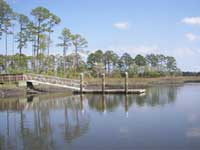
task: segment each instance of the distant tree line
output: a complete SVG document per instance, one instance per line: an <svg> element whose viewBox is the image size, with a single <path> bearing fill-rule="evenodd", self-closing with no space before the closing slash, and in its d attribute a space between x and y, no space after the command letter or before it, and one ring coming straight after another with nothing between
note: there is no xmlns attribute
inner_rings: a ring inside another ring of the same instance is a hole
<svg viewBox="0 0 200 150"><path fill-rule="evenodd" d="M149 54L145 56L143 56L139 54L137 55L133 58L130 54L126 53L125 53L121 56L117 55L114 51L110 50L107 51L103 53L103 51L99 50L98 50L93 53L90 54L87 59L87 66L90 72L93 76L98 76L104 72L105 73L109 76L123 76L124 72L128 72L131 77L137 76L156 77L170 75L180 75L181 73L180 69L177 68L176 60L174 57L170 56L166 56L159 54L157 55L153 54Z"/></svg>
<svg viewBox="0 0 200 150"><path fill-rule="evenodd" d="M51 37L55 27L61 23L61 19L46 8L42 7L34 8L30 13L30 17L26 16L26 15L14 12L12 8L4 0L0 0L0 39L4 39L5 55L0 55L0 73L20 73L25 72L40 73L68 77L73 77L79 75L80 72L84 72L87 75L96 77L104 73L111 77L121 77L125 71L129 72L129 76L133 77L136 76L140 76L155 77L169 75L175 75L180 74L180 70L177 67L175 57L151 54L145 56L139 55L133 58L130 54L126 53L120 56L111 50L106 51L98 50L89 54L86 60L82 58L81 53L85 53L85 49L88 44L87 40L79 34L73 34L68 28L64 28L61 32L58 38L60 42L55 45L63 49L63 55L55 55L51 54L52 42L53 42ZM8 38L12 39L12 48L13 54L8 56ZM18 52L14 55L14 45L17 45ZM73 51L71 54L67 55L69 49ZM32 55L28 56L24 53L31 53Z"/></svg>
<svg viewBox="0 0 200 150"><path fill-rule="evenodd" d="M185 76L200 76L200 72L182 72L182 75Z"/></svg>
<svg viewBox="0 0 200 150"><path fill-rule="evenodd" d="M58 76L67 77L73 77L78 76L80 72L84 72L86 76L91 77L99 77L103 73L110 77L122 77L124 74L124 72L128 72L130 77L135 77L139 76L146 77L157 77L171 75L181 75L181 71L177 68L176 61L174 57L161 55L149 54L145 56L140 55L136 55L133 59L129 53L125 53L121 56L117 55L114 51L109 50L104 52L102 50L98 50L89 54L86 60L83 59L80 54L73 53L68 55L64 54L65 55L45 55L38 57L39 65L39 73ZM16 53L18 54L5 56L0 55L0 68L1 72L5 71L4 63L6 59L8 64L7 72L12 73L16 73L29 72L38 73L34 69L34 63L33 65L34 56L25 56L27 55ZM76 66L78 62L78 67ZM48 63L45 61L48 60Z"/></svg>

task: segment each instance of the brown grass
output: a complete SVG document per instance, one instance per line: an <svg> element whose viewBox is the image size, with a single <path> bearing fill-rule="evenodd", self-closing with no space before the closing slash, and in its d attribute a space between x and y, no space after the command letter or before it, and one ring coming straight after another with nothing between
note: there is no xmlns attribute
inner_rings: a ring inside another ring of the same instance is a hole
<svg viewBox="0 0 200 150"><path fill-rule="evenodd" d="M168 77L150 78L141 78L137 77L139 78L130 78L128 79L129 87L136 88L143 88L154 85L167 84L180 84L188 82L200 82L200 77ZM115 88L123 87L125 79L123 78L107 78L105 79L106 85L106 87L110 87ZM100 87L101 85L101 78L93 78L88 79L86 78L85 80L89 86L91 88Z"/></svg>

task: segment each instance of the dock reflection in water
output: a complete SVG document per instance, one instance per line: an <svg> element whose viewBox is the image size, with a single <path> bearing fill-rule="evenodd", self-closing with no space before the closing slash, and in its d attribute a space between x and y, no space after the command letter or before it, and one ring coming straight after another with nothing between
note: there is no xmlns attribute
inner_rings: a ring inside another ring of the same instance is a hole
<svg viewBox="0 0 200 150"><path fill-rule="evenodd" d="M128 130L135 130L133 124L134 120L128 116L138 115L137 110L144 110L148 108L158 108L176 104L177 94L179 87L173 86L164 87L148 88L146 95L75 95L63 97L64 96L31 96L26 98L12 99L4 99L0 100L0 149L64 149L68 147L70 149L78 149L82 147L87 148L106 148L100 144L104 144L107 148L112 148L112 143L118 141L121 137L114 136L117 135L117 129L125 135L121 136L129 138L126 142L121 139L120 147L125 143L129 147L138 145L132 145L131 140L135 136ZM108 140L112 135L102 135L107 131L112 132L109 134L113 134L113 139L110 139L110 144L102 139ZM103 141L96 145L93 142L99 139ZM123 129L125 125L129 129ZM144 125L143 123L143 128L149 128ZM102 120L106 121L108 122L99 122ZM134 134L139 135L139 132ZM135 115L133 112L135 108ZM151 109L147 111L153 111ZM140 143L142 141L136 141Z"/></svg>

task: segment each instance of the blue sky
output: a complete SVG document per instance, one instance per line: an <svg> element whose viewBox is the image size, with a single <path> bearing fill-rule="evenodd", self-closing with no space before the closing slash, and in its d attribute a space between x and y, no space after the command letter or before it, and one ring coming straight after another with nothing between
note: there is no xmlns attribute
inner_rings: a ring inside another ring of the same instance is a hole
<svg viewBox="0 0 200 150"><path fill-rule="evenodd" d="M178 66L183 70L196 71L200 71L200 12L199 8L200 4L200 0L7 0L14 10L14 11L23 13L29 16L32 9L38 6L42 6L47 8L52 12L59 16L62 20L61 24L55 28L55 31L53 35L53 41L51 52L54 53L58 53L62 54L62 50L54 45L58 42L57 38L63 27L67 27L74 33L78 33L84 36L89 42L87 50L93 51L98 49L107 50L113 50L121 55L122 53L127 52L134 56L138 54L160 53L173 56L177 59ZM1 52L3 51L4 39L2 39L0 48ZM10 54L12 48L10 43L9 48ZM30 54L31 50L23 50Z"/></svg>

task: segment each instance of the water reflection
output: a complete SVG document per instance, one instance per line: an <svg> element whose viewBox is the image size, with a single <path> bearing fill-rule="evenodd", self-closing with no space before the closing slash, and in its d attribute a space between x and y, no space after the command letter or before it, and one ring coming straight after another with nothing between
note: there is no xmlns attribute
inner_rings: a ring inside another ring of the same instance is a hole
<svg viewBox="0 0 200 150"><path fill-rule="evenodd" d="M166 87L162 87L150 88L148 89L146 94L136 95L87 95L88 101L88 103L91 109L94 109L99 112L106 112L104 111L112 112L116 110L122 103L125 108L125 112L128 112L128 109L134 104L135 104L140 107L145 106L150 106L154 107L159 106L164 106L165 104L174 103L176 99L178 87L174 86L170 86Z"/></svg>
<svg viewBox="0 0 200 150"><path fill-rule="evenodd" d="M62 140L69 143L74 139L75 139L86 133L89 128L89 115L86 110L83 113L83 99L81 100L80 96L60 97L62 98L51 99L49 96L47 100L39 97L35 97L31 96L26 99L22 98L15 100L2 100L0 103L0 116L1 120L0 137L0 149L55 149Z"/></svg>
<svg viewBox="0 0 200 150"><path fill-rule="evenodd" d="M30 96L26 98L12 99L6 99L0 100L0 149L59 149L69 145L75 140L77 140L88 133L91 127L91 121L94 121L96 119L91 120L90 116L92 112L97 112L104 115L108 113L112 113L116 111L122 107L125 113L124 117L128 117L129 108L130 109L135 106L138 107L151 106L149 107L163 106L170 103L174 103L176 99L177 93L177 87L168 87L150 88L145 95L77 95L64 97L62 96L58 96L54 97L50 96Z"/></svg>
<svg viewBox="0 0 200 150"><path fill-rule="evenodd" d="M150 88L148 90L148 94L146 96L142 97L136 97L136 102L138 106L142 106L146 105L154 107L155 106L160 105L162 106L169 103L173 103L176 99L177 93L177 88L179 87L173 86L168 86L170 87L166 87Z"/></svg>

